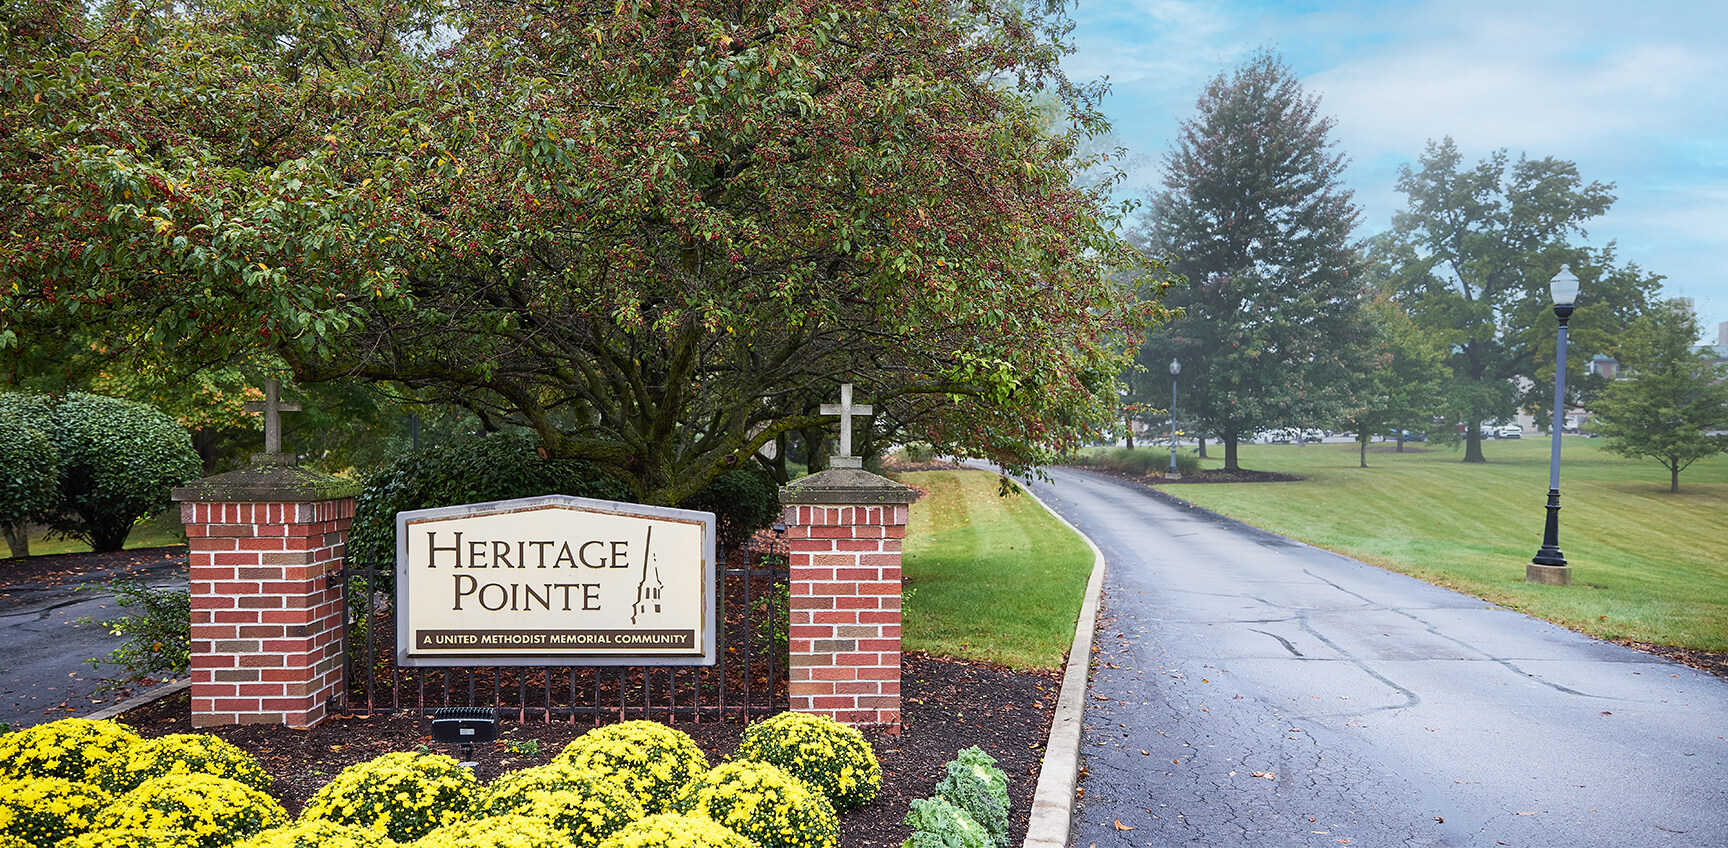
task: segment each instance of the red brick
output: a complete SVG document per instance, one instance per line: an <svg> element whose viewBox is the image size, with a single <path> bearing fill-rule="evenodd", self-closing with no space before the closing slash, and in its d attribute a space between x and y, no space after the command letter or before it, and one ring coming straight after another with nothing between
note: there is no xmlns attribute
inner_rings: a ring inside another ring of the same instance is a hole
<svg viewBox="0 0 1728 848"><path fill-rule="evenodd" d="M856 701L855 696L829 696L812 698L812 706L817 709L850 709L855 707Z"/></svg>
<svg viewBox="0 0 1728 848"><path fill-rule="evenodd" d="M834 681L858 679L857 669L838 664L814 666L811 670L812 679Z"/></svg>
<svg viewBox="0 0 1728 848"><path fill-rule="evenodd" d="M828 682L810 681L794 682L789 684L789 693L804 696L814 696L831 695L835 693L836 684Z"/></svg>
<svg viewBox="0 0 1728 848"><path fill-rule="evenodd" d="M874 610L879 608L880 604L878 597L871 595L866 596L846 597L836 597L836 609L865 610Z"/></svg>
<svg viewBox="0 0 1728 848"><path fill-rule="evenodd" d="M256 566L259 562L259 555L255 552L231 552L227 553L217 553L211 554L211 562L215 565L237 566Z"/></svg>
<svg viewBox="0 0 1728 848"><path fill-rule="evenodd" d="M260 668L279 668L285 664L282 656L278 654L255 653L238 656L238 665L243 667Z"/></svg>
<svg viewBox="0 0 1728 848"><path fill-rule="evenodd" d="M284 694L282 683L261 683L241 684L236 695L243 696L265 698L279 698Z"/></svg>
<svg viewBox="0 0 1728 848"><path fill-rule="evenodd" d="M813 622L820 624L856 624L859 620L859 614L852 611L818 611L813 614Z"/></svg>

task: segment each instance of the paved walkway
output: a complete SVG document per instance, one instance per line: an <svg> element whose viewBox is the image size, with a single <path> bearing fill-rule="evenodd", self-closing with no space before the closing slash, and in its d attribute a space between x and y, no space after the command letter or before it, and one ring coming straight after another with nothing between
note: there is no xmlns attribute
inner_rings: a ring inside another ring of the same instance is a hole
<svg viewBox="0 0 1728 848"><path fill-rule="evenodd" d="M89 617L95 622L119 617L128 611L103 589L79 590L76 584L44 586L16 585L8 589L9 602L0 611L0 640L6 647L0 654L0 722L19 728L73 716L89 717L142 690L134 685L115 690L103 687L104 678L121 674L124 670L108 665L94 670L86 661L91 657L103 657L126 641L96 624L75 624L80 617ZM188 571L185 557L157 563L137 577L153 588L186 588ZM93 585L103 586L105 574L87 575Z"/></svg>
<svg viewBox="0 0 1728 848"><path fill-rule="evenodd" d="M1085 848L1197 845L1334 846L1728 846L1728 681L1579 635L1517 613L1163 500L1141 486L1060 468L1033 490L1102 548L1109 566L1083 733L1081 792L1071 844ZM1508 580L1521 579L1523 563L1508 563Z"/></svg>

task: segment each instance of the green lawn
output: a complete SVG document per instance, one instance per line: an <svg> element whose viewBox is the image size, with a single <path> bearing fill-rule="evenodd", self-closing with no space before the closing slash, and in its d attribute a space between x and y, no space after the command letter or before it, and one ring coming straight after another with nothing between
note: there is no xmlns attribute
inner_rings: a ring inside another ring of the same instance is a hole
<svg viewBox="0 0 1728 848"><path fill-rule="evenodd" d="M1306 479L1296 483L1171 485L1172 494L1247 523L1506 605L1594 635L1719 651L1728 649L1728 461L1721 456L1694 465L1681 476L1681 494L1669 495L1667 471L1654 462L1622 459L1601 449L1603 441L1574 437L1564 439L1561 479L1560 547L1573 569L1572 587L1549 587L1523 583L1524 567L1541 544L1548 476L1549 441L1546 437L1486 443L1487 464L1462 464L1462 450L1415 445L1410 453L1369 453L1369 469L1359 469L1356 445L1253 445L1240 449L1243 468L1299 474Z"/></svg>
<svg viewBox="0 0 1728 848"><path fill-rule="evenodd" d="M180 510L176 505L150 519L140 522L133 527L124 545L124 549L151 548L186 544L179 518ZM41 532L30 535L30 556L88 552L92 549L80 542L59 538L49 539ZM0 540L0 560L10 558L10 551L4 542Z"/></svg>
<svg viewBox="0 0 1728 848"><path fill-rule="evenodd" d="M1026 495L997 496L998 477L982 471L909 472L899 478L931 492L912 507L904 558L905 600L903 643L906 649L992 662L1018 668L1060 668L1071 645L1094 555L1084 541Z"/></svg>

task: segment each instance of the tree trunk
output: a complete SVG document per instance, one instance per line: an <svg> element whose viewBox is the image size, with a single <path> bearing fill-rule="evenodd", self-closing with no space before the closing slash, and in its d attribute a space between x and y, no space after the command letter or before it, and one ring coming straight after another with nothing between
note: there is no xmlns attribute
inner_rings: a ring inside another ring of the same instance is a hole
<svg viewBox="0 0 1728 848"><path fill-rule="evenodd" d="M829 469L827 446L827 430L821 426L800 431L804 443L805 449L808 474L815 474Z"/></svg>
<svg viewBox="0 0 1728 848"><path fill-rule="evenodd" d="M1677 464L1670 464L1671 478L1671 484L1670 493L1677 494L1679 491L1678 482L1680 470Z"/></svg>
<svg viewBox="0 0 1728 848"><path fill-rule="evenodd" d="M1404 453L1404 430L1400 428L1396 432L1396 447L1395 451L1398 453Z"/></svg>
<svg viewBox="0 0 1728 848"><path fill-rule="evenodd" d="M1222 437L1225 450L1224 471L1241 471L1238 456L1238 441L1237 434L1227 430Z"/></svg>
<svg viewBox="0 0 1728 848"><path fill-rule="evenodd" d="M1367 432L1360 432L1356 435L1360 450L1360 468L1369 468L1366 460L1369 438Z"/></svg>
<svg viewBox="0 0 1728 848"><path fill-rule="evenodd" d="M1132 451L1135 447L1134 442L1134 438L1133 421L1132 416L1125 411L1124 415L1125 433L1126 431L1125 444L1126 450Z"/></svg>
<svg viewBox="0 0 1728 848"><path fill-rule="evenodd" d="M1209 458L1206 449L1206 437L1202 434L1196 434L1198 453L1198 458L1203 459Z"/></svg>
<svg viewBox="0 0 1728 848"><path fill-rule="evenodd" d="M1466 463L1486 463L1482 450L1482 434L1479 421L1467 425L1466 436L1466 448L1465 455L1462 461Z"/></svg>
<svg viewBox="0 0 1728 848"><path fill-rule="evenodd" d="M23 521L1 525L0 527L13 558L21 558L29 557L28 530L27 523Z"/></svg>

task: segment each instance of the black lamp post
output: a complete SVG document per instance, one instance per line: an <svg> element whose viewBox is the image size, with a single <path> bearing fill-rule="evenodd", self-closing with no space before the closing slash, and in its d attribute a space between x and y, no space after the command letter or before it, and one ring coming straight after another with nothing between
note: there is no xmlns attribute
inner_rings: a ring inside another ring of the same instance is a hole
<svg viewBox="0 0 1728 848"><path fill-rule="evenodd" d="M1545 526L1542 546L1527 567L1526 582L1552 585L1570 585L1570 569L1558 545L1559 479L1562 434L1564 427L1564 388L1569 321L1579 290L1579 280L1564 265L1550 282L1553 309L1559 321L1556 367L1549 492L1547 497Z"/></svg>
<svg viewBox="0 0 1728 848"><path fill-rule="evenodd" d="M1169 370L1172 377L1172 402L1170 410L1171 426L1171 451L1170 464L1165 478L1175 480L1181 477L1176 464L1176 402L1177 380L1180 370L1180 362L1173 358L1169 366Z"/></svg>

